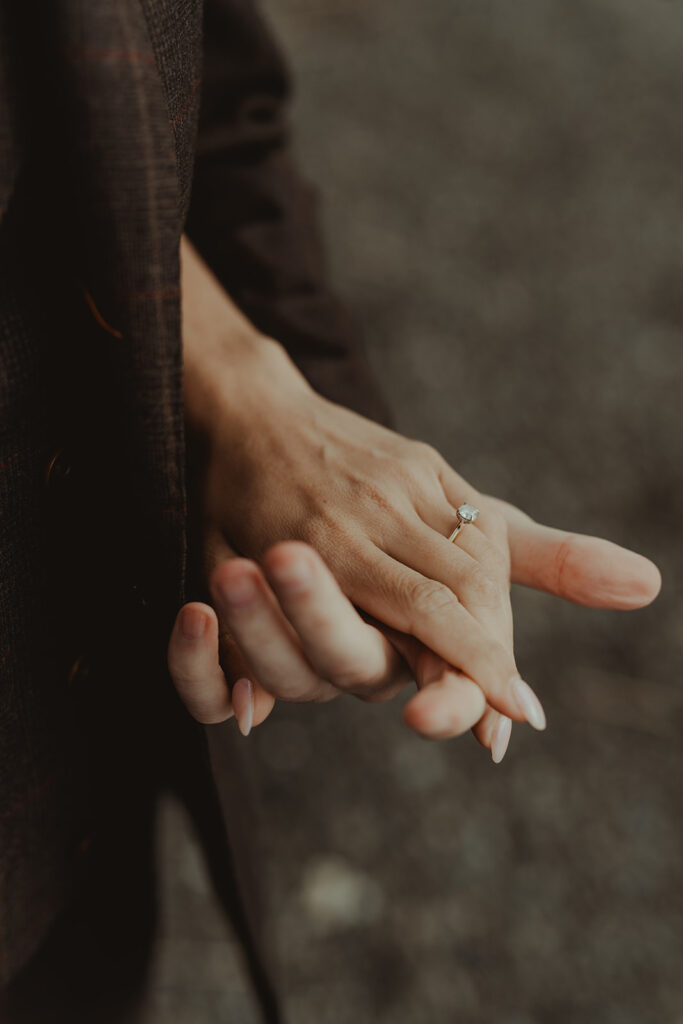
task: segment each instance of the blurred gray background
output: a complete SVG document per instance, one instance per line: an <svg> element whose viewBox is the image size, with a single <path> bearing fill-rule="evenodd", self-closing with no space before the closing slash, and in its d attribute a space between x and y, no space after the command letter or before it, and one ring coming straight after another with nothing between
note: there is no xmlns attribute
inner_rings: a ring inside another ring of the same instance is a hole
<svg viewBox="0 0 683 1024"><path fill-rule="evenodd" d="M541 694L550 722L545 735L517 725L506 760L497 768L472 738L430 745L400 724L400 701L374 707L350 700L319 706L280 707L249 739L266 803L268 853L292 1024L683 1024L683 907L681 785L683 781L682 553L683 106L683 4L661 0L268 0L266 6L298 74L295 118L301 161L322 191L333 275L367 337L369 355L405 434L429 440L475 485L517 503L542 521L611 538L653 557L663 569L664 592L652 608L629 614L572 608L542 594L515 593L519 668ZM256 1021L232 942L210 902L200 857L176 807L164 808L164 916L147 1019L172 1024Z"/></svg>

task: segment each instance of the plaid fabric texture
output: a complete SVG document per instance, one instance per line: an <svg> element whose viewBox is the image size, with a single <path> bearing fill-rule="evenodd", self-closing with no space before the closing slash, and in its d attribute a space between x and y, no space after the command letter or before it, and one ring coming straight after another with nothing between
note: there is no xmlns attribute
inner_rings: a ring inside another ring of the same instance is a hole
<svg viewBox="0 0 683 1024"><path fill-rule="evenodd" d="M290 86L282 59L249 0L161 0L54 0L35 15L31 5L2 3L0 11L0 980L7 983L36 951L56 916L77 890L93 837L105 833L123 868L133 863L159 787L172 784L191 807L218 879L226 907L235 899L257 980L271 984L248 836L254 823L235 783L239 769L228 736L217 746L178 709L164 665L167 636L179 604L201 592L198 552L188 551L178 247L185 229L234 298L261 329L282 341L313 384L330 397L387 423L390 418L363 361L354 330L325 286L312 191L298 177L289 152L285 108Z"/></svg>

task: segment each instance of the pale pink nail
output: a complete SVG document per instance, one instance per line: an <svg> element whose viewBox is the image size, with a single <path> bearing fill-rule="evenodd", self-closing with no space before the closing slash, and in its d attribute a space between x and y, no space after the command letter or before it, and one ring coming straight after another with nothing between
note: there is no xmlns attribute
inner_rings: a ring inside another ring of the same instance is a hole
<svg viewBox="0 0 683 1024"><path fill-rule="evenodd" d="M506 716L501 716L495 727L492 739L491 752L493 762L497 764L502 761L507 750L511 734L512 724L511 719Z"/></svg>
<svg viewBox="0 0 683 1024"><path fill-rule="evenodd" d="M520 711L531 726L539 731L546 729L546 717L542 706L537 696L530 686L521 677L515 677L510 681L513 693Z"/></svg>
<svg viewBox="0 0 683 1024"><path fill-rule="evenodd" d="M254 690L252 681L246 677L242 677L233 684L231 697L234 711L238 726L243 736L247 737L253 725L254 703Z"/></svg>

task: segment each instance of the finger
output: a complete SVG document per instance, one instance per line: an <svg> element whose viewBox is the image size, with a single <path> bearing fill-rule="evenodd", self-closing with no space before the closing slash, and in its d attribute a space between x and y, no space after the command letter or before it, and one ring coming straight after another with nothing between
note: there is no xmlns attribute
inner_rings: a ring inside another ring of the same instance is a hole
<svg viewBox="0 0 683 1024"><path fill-rule="evenodd" d="M486 522L483 530L478 523L463 528L456 543L450 542L447 535L457 518L446 501L441 505L435 502L427 514L428 520L404 534L405 546L399 545L389 550L397 559L433 579L444 583L453 589L464 606L490 635L504 644L513 659L513 618L510 598L509 559L499 544L490 539L489 534L506 544L506 530L497 511L489 515L484 511L479 517ZM476 737L498 760L502 759L510 734L510 719L489 707L475 731ZM435 715L439 702L435 696L432 700Z"/></svg>
<svg viewBox="0 0 683 1024"><path fill-rule="evenodd" d="M501 551L482 533L477 531L469 541L469 551L464 549L465 539L463 535L469 531L476 531L476 527L471 526L462 531L456 543L451 542L440 530L432 528L416 516L409 530L405 530L400 537L393 539L387 547L387 553L401 563L431 579L445 584L451 588L463 605L479 621L511 646L511 630L510 587L507 561Z"/></svg>
<svg viewBox="0 0 683 1024"><path fill-rule="evenodd" d="M444 460L438 462L437 472L445 497L452 507L454 512L453 525L445 528L452 529L459 520L455 510L466 501L480 509L476 522L461 529L457 543L466 551L481 558L486 556L480 549L480 535L484 534L503 558L499 566L507 572L509 590L511 570L510 543L507 519L496 501L478 493ZM492 752L492 757L497 764L501 762L507 750L512 728L512 721L489 706L485 714L472 730L477 740ZM505 603L505 627L499 621L498 628L503 628L509 648L513 650L513 624L512 607L509 595ZM546 721L542 709L533 707L534 700L528 709L537 715L539 725ZM487 572L497 578L497 566L486 561ZM486 612L478 617L486 625ZM531 699L527 692L526 697Z"/></svg>
<svg viewBox="0 0 683 1024"><path fill-rule="evenodd" d="M529 686L520 679L511 652L500 638L492 637L463 606L449 587L443 583L429 579L395 560L374 546L364 545L356 552L356 572L351 600L395 629L413 634L423 643L478 684L493 707L514 720L526 720L537 728L545 728L545 719L540 702Z"/></svg>
<svg viewBox="0 0 683 1024"><path fill-rule="evenodd" d="M308 662L292 627L284 616L273 593L255 562L242 558L233 558L223 563L212 573L209 584L222 624L226 625L259 683L273 696L292 701L323 700L336 695L336 690L327 682L321 679Z"/></svg>
<svg viewBox="0 0 683 1024"><path fill-rule="evenodd" d="M418 660L416 679L419 690L404 706L402 714L404 722L417 732L430 739L440 739L458 736L472 728L485 712L486 702L481 688L473 681L447 664L444 660L428 649L424 649Z"/></svg>
<svg viewBox="0 0 683 1024"><path fill-rule="evenodd" d="M501 610L492 612L481 609L477 615L481 624L490 628L495 635L503 635L511 652L514 648L512 606L510 600L510 545L507 520L494 501L478 493L443 459L438 465L437 472L449 509L446 514L441 508L429 510L427 514L437 519L425 519L448 536L459 521L456 509L466 501L480 510L476 523L462 527L456 543L479 561L493 579L507 579L507 597ZM484 714L472 729L475 738L491 752L495 763L500 764L507 750L512 730L512 720L488 705ZM481 543L483 534L494 550L487 550Z"/></svg>
<svg viewBox="0 0 683 1024"><path fill-rule="evenodd" d="M510 590L504 565L504 561L498 553L491 554L487 548L493 547L484 535L477 532L470 542L470 552L475 552L488 566L490 572L501 581L499 602L468 604L467 587L459 594L476 619L491 636L499 638L509 650L513 658L513 638L512 607L510 603ZM491 752L494 760L497 764L502 761L508 746L512 724L511 720L487 705L480 689L480 695L484 702L482 712L473 719L472 730L476 739ZM443 687L427 697L419 699L429 706L431 716L436 720L440 714L446 719L453 713L454 703L452 697L453 691ZM445 570L436 577L446 584L453 585ZM461 676L461 691L466 677ZM438 572L438 567L433 567L432 572ZM475 530L469 530L470 538ZM475 685L468 679L469 686ZM440 662L446 670L445 663Z"/></svg>
<svg viewBox="0 0 683 1024"><path fill-rule="evenodd" d="M512 723L510 719L496 711L487 704L480 688L471 680L457 672L412 637L415 648L406 652L406 657L412 667L418 687L427 691L427 697L416 696L409 701L404 710L404 719L408 725L429 738L440 738L440 730L445 729L449 714L454 710L462 729L455 728L449 735L455 735L467 728L466 722L470 719L472 732L481 745L491 750L492 759L496 764L501 762L506 752L510 739ZM447 672L455 673L459 680L466 685L456 689L435 686ZM413 715L423 702L430 701L424 710L429 717L427 722L413 719ZM391 630L391 636L401 638L405 635Z"/></svg>
<svg viewBox="0 0 683 1024"><path fill-rule="evenodd" d="M519 509L498 499L489 499L495 503L506 518L510 540L512 581L551 593L578 604L599 608L633 609L645 606L653 601L661 589L661 575L656 565L645 557L601 538L572 533L539 524Z"/></svg>
<svg viewBox="0 0 683 1024"><path fill-rule="evenodd" d="M246 736L251 727L261 724L273 710L275 698L262 687L247 664L236 640L224 623L219 630L219 661L231 684L231 697L240 729ZM227 542L221 531L210 526L204 533L202 548L204 556L204 572L207 579L216 567L225 560L237 557L237 553ZM240 697L240 687L235 691L235 686L242 681L251 684L250 689ZM249 728L245 727L248 719Z"/></svg>
<svg viewBox="0 0 683 1024"><path fill-rule="evenodd" d="M499 609L490 611L483 610L478 614L479 621L495 635L501 635L510 651L514 653L514 629L512 608L510 596L510 557L506 523L502 516L479 498L478 502L482 507L480 515L473 528L464 528L458 536L458 544L481 561L491 576L505 581L505 598ZM512 720L487 704L485 713L472 729L473 734L480 744L491 751L492 761L497 764L503 760L509 744L512 728ZM487 539L482 545L482 537Z"/></svg>
<svg viewBox="0 0 683 1024"><path fill-rule="evenodd" d="M176 618L169 642L167 658L171 677L181 699L189 712L197 721L207 724L225 721L234 714L228 686L218 658L218 624L214 610L205 604L191 603L182 607Z"/></svg>
<svg viewBox="0 0 683 1024"><path fill-rule="evenodd" d="M506 562L508 573L510 568L508 530L507 521L494 499L481 494L465 482L446 461L442 460L438 467L438 475L445 500L445 507L432 502L429 507L420 511L421 517L430 525L449 536L459 521L457 514L458 507L466 502L473 505L480 511L475 523L463 526L455 542L465 550L476 555L477 538L483 533Z"/></svg>
<svg viewBox="0 0 683 1024"><path fill-rule="evenodd" d="M491 751L492 760L497 764L501 762L507 750L512 730L512 722L510 718L487 706L485 713L473 727L472 732L480 744Z"/></svg>
<svg viewBox="0 0 683 1024"><path fill-rule="evenodd" d="M393 694L408 681L405 664L396 651L380 631L365 622L341 590L336 580L318 553L307 544L299 541L286 541L273 545L262 559L262 569L287 618L295 630L307 659L320 677L329 681L337 688L361 696L377 698L385 694Z"/></svg>
<svg viewBox="0 0 683 1024"><path fill-rule="evenodd" d="M192 717L204 724L212 724L224 721L234 715L235 709L224 671L219 661L218 623L214 610L206 604L193 602L183 606L177 615L169 642L168 653L169 672L180 697ZM253 688L252 724L259 725L272 710L275 700L256 683ZM233 669L244 674L245 666L237 650L230 659Z"/></svg>
<svg viewBox="0 0 683 1024"><path fill-rule="evenodd" d="M231 699L240 730L246 736L252 728L262 723L273 710L275 699L273 695L263 688L248 664L235 638L225 626L219 627L220 664L231 682Z"/></svg>
<svg viewBox="0 0 683 1024"><path fill-rule="evenodd" d="M446 552L443 541L453 549L470 556L478 566L471 572L469 587L472 597L456 583L454 588L465 605L486 625L492 627L494 635L502 628L512 651L513 637L513 621L510 600L510 557L506 521L496 507L488 500L470 489L468 496L481 508L476 523L464 525L454 540L448 540L458 522L457 512L447 494L454 500L464 493L462 479L444 462L440 474L443 491L443 500L435 499L420 511L420 517L426 527L421 555L423 559L431 553L431 562L434 556L432 532L439 535L439 552ZM435 576L428 569L410 562L411 566L434 578L443 579L441 575ZM495 596L496 586L500 601L496 603L486 598ZM460 563L465 572L471 567L471 563ZM452 556L444 555L447 564L452 561Z"/></svg>
<svg viewBox="0 0 683 1024"><path fill-rule="evenodd" d="M501 514L478 497L478 503L483 508L473 528L464 528L458 536L458 544L475 557L480 558L488 573L494 578L505 580L505 598L499 609L490 611L483 610L478 614L479 621L495 635L501 635L514 657L514 625L510 591L510 558L507 525ZM512 728L512 720L488 705L485 713L472 729L473 734L480 744L490 750L493 762L498 764L503 760L509 744ZM490 548L481 543L482 536L486 538Z"/></svg>

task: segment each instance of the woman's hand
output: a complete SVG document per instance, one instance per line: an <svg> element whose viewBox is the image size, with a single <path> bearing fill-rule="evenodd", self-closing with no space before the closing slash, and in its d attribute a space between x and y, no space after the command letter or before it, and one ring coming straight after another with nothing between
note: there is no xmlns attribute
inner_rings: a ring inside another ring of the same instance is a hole
<svg viewBox="0 0 683 1024"><path fill-rule="evenodd" d="M505 521L492 502L477 494L430 447L404 438L322 398L310 388L278 345L265 341L243 382L238 385L240 374L215 376L202 404L203 427L193 418L206 448L203 489L198 498L204 516L206 557L215 566L217 553L228 541L242 555L258 561L275 542L286 538L304 541L317 551L352 604L395 631L413 636L479 684L490 704L505 715L543 726L541 707L519 678L512 653L512 621L509 600L510 563ZM482 509L477 525L463 529L456 546L446 539L456 520L455 507L470 499ZM230 580L227 575L222 593L215 579L211 588L214 601L226 603Z"/></svg>
<svg viewBox="0 0 683 1024"><path fill-rule="evenodd" d="M501 725L497 713L543 728L545 719L539 701L518 675L513 654L509 587L511 578L586 604L634 608L651 601L659 589L659 574L650 561L607 542L569 535L536 525L519 511L478 493L430 446L407 439L315 394L278 343L258 335L234 308L196 255L183 263L186 412L190 428L203 445L206 454L200 503L203 512L208 575L223 561L228 540L245 558L222 579L212 579L212 593L218 605L220 589L225 607L240 572L248 572L278 540L298 538L318 551L350 603L390 629L413 637L480 687L489 706L476 730L489 735ZM455 522L455 509L466 500L482 509L477 524L465 528L454 545L446 539ZM406 706L405 719L416 727L438 697L432 687L422 689Z"/></svg>
<svg viewBox="0 0 683 1024"><path fill-rule="evenodd" d="M351 603L398 632L411 635L478 684L490 706L506 716L543 727L543 715L537 700L519 678L512 649L512 620L509 596L512 559L515 578L585 603L636 608L652 599L660 585L656 568L645 559L605 542L545 531L518 512L477 492L429 446L406 439L318 396L297 373L282 350L271 343L273 349L255 361L245 381L225 371L217 375L203 405L206 463L202 501L208 551L217 551L228 539L241 555L259 560L278 539L300 539L317 550ZM464 528L455 545L446 539L456 521L455 509L466 500L482 509L477 524ZM219 601L219 587L214 580L213 597ZM597 556L601 571L590 564Z"/></svg>

